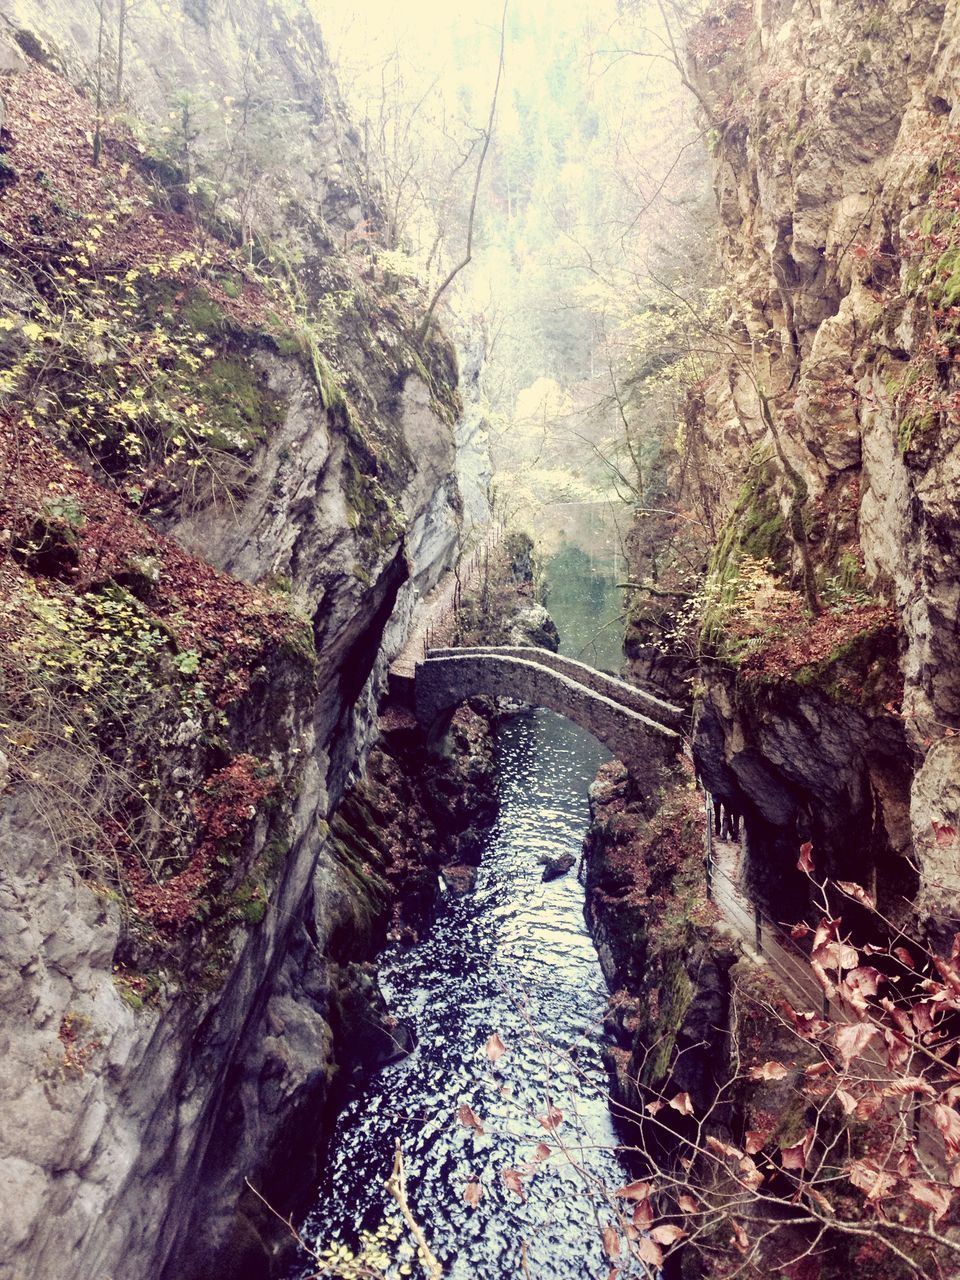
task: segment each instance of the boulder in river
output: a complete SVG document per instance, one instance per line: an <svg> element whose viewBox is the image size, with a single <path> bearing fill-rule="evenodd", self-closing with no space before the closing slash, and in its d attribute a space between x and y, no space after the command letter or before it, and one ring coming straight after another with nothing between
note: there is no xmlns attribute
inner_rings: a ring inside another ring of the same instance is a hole
<svg viewBox="0 0 960 1280"><path fill-rule="evenodd" d="M543 855L540 860L544 865L542 881L547 882L563 876L575 865L576 859L572 854L567 853L559 855Z"/></svg>

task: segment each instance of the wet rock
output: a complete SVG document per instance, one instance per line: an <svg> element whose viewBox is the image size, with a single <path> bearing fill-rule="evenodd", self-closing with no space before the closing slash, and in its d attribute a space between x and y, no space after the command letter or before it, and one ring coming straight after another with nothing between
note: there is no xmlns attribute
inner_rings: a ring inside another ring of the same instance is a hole
<svg viewBox="0 0 960 1280"><path fill-rule="evenodd" d="M441 876L447 890L455 897L463 897L473 892L476 886L477 868L471 865L455 864L444 866L441 870Z"/></svg>
<svg viewBox="0 0 960 1280"><path fill-rule="evenodd" d="M546 882L562 877L574 867L576 860L573 855L567 853L558 856L544 855L539 859L544 867L541 879Z"/></svg>

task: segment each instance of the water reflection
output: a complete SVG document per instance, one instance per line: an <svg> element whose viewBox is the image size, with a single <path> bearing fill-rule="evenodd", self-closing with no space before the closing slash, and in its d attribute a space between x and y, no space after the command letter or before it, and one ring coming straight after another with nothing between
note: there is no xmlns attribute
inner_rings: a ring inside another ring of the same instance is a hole
<svg viewBox="0 0 960 1280"><path fill-rule="evenodd" d="M622 663L622 633L623 592L617 586L625 572L621 550L624 531L619 524L625 517L607 504L571 504L551 505L544 510L540 549L544 562L547 591L546 604L560 632L563 653L613 673L618 673Z"/></svg>

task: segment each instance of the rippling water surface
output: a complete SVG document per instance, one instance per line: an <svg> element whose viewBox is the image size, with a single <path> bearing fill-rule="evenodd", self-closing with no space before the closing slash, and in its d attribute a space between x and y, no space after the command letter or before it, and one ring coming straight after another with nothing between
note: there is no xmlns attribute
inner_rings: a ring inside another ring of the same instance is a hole
<svg viewBox="0 0 960 1280"><path fill-rule="evenodd" d="M407 1165L409 1197L447 1276L461 1280L527 1275L533 1280L571 1280L609 1275L598 1234L611 1217L604 1188L613 1190L625 1180L604 1098L605 1076L598 1054L598 1026L606 995L596 956L582 919L582 890L574 874L543 884L539 855L579 852L587 820L587 789L606 752L588 735L549 712L537 711L510 721L500 732L501 813L487 843L475 893L462 899L446 898L428 934L417 947L388 950L382 958L382 984L395 1014L414 1025L419 1044L413 1055L381 1072L350 1102L337 1122L322 1186L304 1235L322 1245L380 1225L389 1204L382 1186L392 1164L395 1138L400 1138ZM530 1161L537 1171L520 1177L525 1202L503 1184L503 1169L521 1169ZM494 1068L483 1050L490 1034L498 1031L508 1049ZM458 1121L458 1108L470 1105L484 1128L482 1136ZM476 1209L464 1203L468 1181L478 1179L484 1193ZM564 1115L554 1130L542 1126L551 1106ZM551 1147L548 1159L535 1160L542 1142ZM313 1274L300 1266L294 1276Z"/></svg>

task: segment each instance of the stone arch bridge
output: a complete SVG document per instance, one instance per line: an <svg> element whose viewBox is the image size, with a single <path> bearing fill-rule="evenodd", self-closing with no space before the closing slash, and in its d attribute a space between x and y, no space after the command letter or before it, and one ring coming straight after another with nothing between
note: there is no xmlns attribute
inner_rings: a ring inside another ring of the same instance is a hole
<svg viewBox="0 0 960 1280"><path fill-rule="evenodd" d="M681 746L682 710L644 691L579 662L536 647L479 647L429 650L424 660L416 663L413 689L415 715L430 737L444 732L456 707L472 696L504 697L557 712L591 733L622 761L646 791L656 786L666 765L676 756Z"/></svg>

